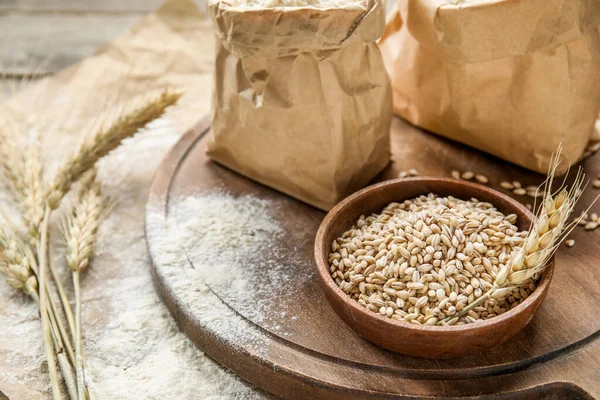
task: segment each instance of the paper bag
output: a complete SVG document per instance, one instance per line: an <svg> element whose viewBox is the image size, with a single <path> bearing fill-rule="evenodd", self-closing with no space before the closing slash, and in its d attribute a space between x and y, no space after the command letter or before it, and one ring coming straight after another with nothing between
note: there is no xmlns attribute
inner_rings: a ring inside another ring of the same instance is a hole
<svg viewBox="0 0 600 400"><path fill-rule="evenodd" d="M384 28L384 6L376 1L353 2L345 8L323 9L307 7L250 9L232 5L225 1L211 0L208 4L217 37L212 114L212 129L206 151L211 159L252 179L326 211L344 197L363 186L387 165L390 159L389 135L392 115L391 90L381 55L376 43Z"/></svg>
<svg viewBox="0 0 600 400"><path fill-rule="evenodd" d="M535 171L546 173L551 155L563 144L561 173L580 158L593 132L600 108L600 0L485 0L453 5L444 0L398 0L380 43L386 66L391 77L395 113L420 127L474 147Z"/></svg>

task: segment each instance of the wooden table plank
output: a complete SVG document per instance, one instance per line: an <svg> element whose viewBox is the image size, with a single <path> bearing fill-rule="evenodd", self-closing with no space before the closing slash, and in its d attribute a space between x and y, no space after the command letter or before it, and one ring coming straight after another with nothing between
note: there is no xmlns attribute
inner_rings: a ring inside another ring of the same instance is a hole
<svg viewBox="0 0 600 400"><path fill-rule="evenodd" d="M114 12L148 12L157 8L162 4L164 0L104 0L100 1L96 0L54 0L50 1L46 0L0 0L0 10L20 10L47 11L68 10Z"/></svg>
<svg viewBox="0 0 600 400"><path fill-rule="evenodd" d="M143 13L122 15L100 15L88 14L82 15L46 14L23 14L10 12L0 16L0 71L4 74L41 73L56 72L77 61L94 53L98 47L124 32L142 18Z"/></svg>

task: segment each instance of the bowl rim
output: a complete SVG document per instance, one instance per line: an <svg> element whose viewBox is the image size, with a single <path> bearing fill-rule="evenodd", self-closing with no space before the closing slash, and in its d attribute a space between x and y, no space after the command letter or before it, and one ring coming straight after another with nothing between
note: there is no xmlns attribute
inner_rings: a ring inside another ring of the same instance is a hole
<svg viewBox="0 0 600 400"><path fill-rule="evenodd" d="M370 185L345 198L330 210L322 221L315 237L314 252L315 263L320 282L330 288L335 296L339 298L355 312L363 315L369 318L373 318L390 327L406 329L419 333L436 332L434 333L472 331L482 328L488 329L505 323L514 317L545 294L551 281L554 267L554 256L549 260L550 265L546 268L532 294L518 305L501 315L475 324L453 325L418 325L392 319L373 312L359 305L357 301L351 298L341 290L332 278L329 270L330 266L325 252L329 253L330 243L324 243L326 228L337 215L345 208L365 197L369 196L371 192L380 187L393 186L399 183L410 182L436 183L446 182L456 186L467 187L476 191L485 192L504 200L512 207L519 210L533 220L534 214L516 200L494 189L470 182L449 178L427 177L412 177L410 178L397 178Z"/></svg>

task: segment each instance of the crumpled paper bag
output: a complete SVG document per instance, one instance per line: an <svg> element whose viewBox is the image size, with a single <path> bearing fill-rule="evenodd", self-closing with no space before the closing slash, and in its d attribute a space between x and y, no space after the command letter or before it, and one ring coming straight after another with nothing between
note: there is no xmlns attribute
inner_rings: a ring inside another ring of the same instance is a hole
<svg viewBox="0 0 600 400"><path fill-rule="evenodd" d="M380 45L392 83L395 113L418 126L492 154L529 169L546 173L551 155L563 143L562 162L557 173L562 173L581 157L594 129L600 110L600 0L538 0L516 1L493 0L453 5L444 0L397 0L395 9L390 16Z"/></svg>
<svg viewBox="0 0 600 400"><path fill-rule="evenodd" d="M249 9L233 5L224 0L210 0L208 6L217 38L212 111L212 129L206 150L211 159L250 178L326 211L344 197L362 187L386 166L390 160L391 92L389 81L376 41L384 31L384 5L374 0L334 9L291 8Z"/></svg>

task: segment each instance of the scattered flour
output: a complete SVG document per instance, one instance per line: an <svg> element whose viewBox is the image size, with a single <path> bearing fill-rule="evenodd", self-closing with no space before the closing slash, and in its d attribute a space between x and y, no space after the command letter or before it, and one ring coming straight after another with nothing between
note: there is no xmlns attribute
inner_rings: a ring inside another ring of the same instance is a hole
<svg viewBox="0 0 600 400"><path fill-rule="evenodd" d="M182 308L186 310L207 329L233 346L242 346L261 354L268 347L268 339L238 314L271 331L286 336L278 322L287 315L285 311L272 312L274 291L273 287L279 287L288 278L290 265L278 261L279 248L278 239L283 231L271 216L273 205L268 201L251 196L236 197L223 192L214 192L171 200L168 219L164 220L164 212L152 206L148 208L148 232L157 233L150 238L159 273L165 285L170 287L176 292ZM285 300L278 306L278 310L285 310ZM235 313L227 304L234 305Z"/></svg>

